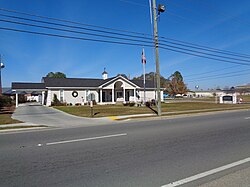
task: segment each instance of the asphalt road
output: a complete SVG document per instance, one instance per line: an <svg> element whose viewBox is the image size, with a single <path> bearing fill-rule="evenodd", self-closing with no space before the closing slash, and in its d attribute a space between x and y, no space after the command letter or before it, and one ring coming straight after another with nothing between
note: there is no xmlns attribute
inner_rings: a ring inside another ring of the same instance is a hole
<svg viewBox="0 0 250 187"><path fill-rule="evenodd" d="M82 127L63 129L42 130L40 131L0 134L0 186L16 186L20 187L25 186L58 186L62 187L89 186L161 186L193 176L250 157L250 111L242 111L240 112L230 112L200 116L125 123L88 127ZM250 167L250 163L246 162L237 166L184 184L184 186L197 186L214 180L237 171L246 169Z"/></svg>

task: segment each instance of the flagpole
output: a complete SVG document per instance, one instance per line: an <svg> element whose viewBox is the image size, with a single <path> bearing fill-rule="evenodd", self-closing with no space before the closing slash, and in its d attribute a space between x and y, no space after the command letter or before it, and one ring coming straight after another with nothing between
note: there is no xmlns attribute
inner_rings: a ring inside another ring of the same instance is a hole
<svg viewBox="0 0 250 187"><path fill-rule="evenodd" d="M143 103L145 104L146 103L146 99L145 84L145 71L146 59L144 49L143 47L142 52L142 58L143 72L143 78L144 92Z"/></svg>
<svg viewBox="0 0 250 187"><path fill-rule="evenodd" d="M145 64L147 63L143 63L143 67L144 79L144 105L146 102L146 98L145 85Z"/></svg>

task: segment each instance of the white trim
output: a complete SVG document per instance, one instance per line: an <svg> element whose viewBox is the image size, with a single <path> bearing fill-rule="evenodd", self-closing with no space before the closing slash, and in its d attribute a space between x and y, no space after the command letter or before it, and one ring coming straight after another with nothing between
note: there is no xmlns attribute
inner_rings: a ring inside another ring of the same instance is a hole
<svg viewBox="0 0 250 187"><path fill-rule="evenodd" d="M103 84L98 87L99 88L101 88L105 85L107 85L111 83L111 82L116 80L120 78L124 80L122 81L124 81L132 85L133 86L137 87L135 88L141 88L139 87L135 84L129 80L120 75L116 77Z"/></svg>
<svg viewBox="0 0 250 187"><path fill-rule="evenodd" d="M103 93L101 88L100 91L100 102L101 104L103 100L102 95Z"/></svg>
<svg viewBox="0 0 250 187"><path fill-rule="evenodd" d="M59 100L60 102L64 102L64 97L65 99L64 94L64 90L63 89L59 89ZM62 101L61 99L62 97Z"/></svg>
<svg viewBox="0 0 250 187"><path fill-rule="evenodd" d="M136 102L136 89L134 89L134 102Z"/></svg>
<svg viewBox="0 0 250 187"><path fill-rule="evenodd" d="M18 93L16 91L16 109L18 106Z"/></svg>
<svg viewBox="0 0 250 187"><path fill-rule="evenodd" d="M126 91L125 82L123 80L123 102L126 103Z"/></svg>
<svg viewBox="0 0 250 187"><path fill-rule="evenodd" d="M83 90L89 89L90 90L95 90L100 88L98 87L45 87L48 89L53 89L58 90L59 89L70 90L74 89Z"/></svg>
<svg viewBox="0 0 250 187"><path fill-rule="evenodd" d="M112 103L116 102L114 101L115 99L114 100L115 95L114 90L114 86L113 84L112 93Z"/></svg>

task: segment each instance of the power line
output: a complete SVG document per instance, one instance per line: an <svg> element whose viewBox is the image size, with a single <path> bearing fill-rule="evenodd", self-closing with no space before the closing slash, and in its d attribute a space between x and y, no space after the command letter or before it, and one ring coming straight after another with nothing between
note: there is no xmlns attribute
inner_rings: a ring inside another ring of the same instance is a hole
<svg viewBox="0 0 250 187"><path fill-rule="evenodd" d="M190 45L186 45L184 42L180 43L173 42L166 40L161 40L160 38L159 42L160 41L173 44L175 45L179 45L181 46L193 48L195 49L208 51L212 52L226 55L235 56L242 58L250 58L250 56L244 55L239 55L236 53L234 54L230 52L229 54L229 52L225 52L222 50L217 50L206 47L199 47L199 45L193 45L195 44ZM182 44L183 43L185 44Z"/></svg>
<svg viewBox="0 0 250 187"><path fill-rule="evenodd" d="M89 27L98 28L107 30L120 31L118 32L129 33L139 35L143 35L144 37L137 36L111 32L91 29L91 31L102 32L104 32L110 34L114 34L131 37L136 37L138 38L152 40L153 35L144 33L136 32L125 30L99 26L90 24L86 24L79 22L71 21L63 19L53 18L50 17L33 14L21 12L19 11L1 8L0 9L2 11L18 14L40 18L57 21L74 24L81 25ZM170 42L165 40L168 40L185 44L191 45L193 45L189 47L195 46L192 48L204 48L204 50L211 50L211 52L224 52L224 54L232 55L241 57L246 58L250 58L250 55L223 50L205 46L191 43L183 41L165 37L163 36L159 36L159 38L166 39L161 41L168 42ZM81 29L90 30L90 28L85 28L70 26L72 28L76 28ZM66 25L56 23L52 23L55 25L69 27L68 25L64 26ZM27 18L26 18L20 18L32 21L34 20ZM11 17L8 15L0 14L3 16L6 16ZM16 16L10 16L15 18L20 19ZM47 23L44 21L38 21L40 22ZM145 36L149 36L150 37L145 37ZM35 20L33 21L37 21L39 20ZM127 2L129 1L127 0L126 0ZM141 4L140 4L141 6L143 5ZM145 5L144 5L142 6L147 6ZM48 23L46 24L51 24L49 23Z"/></svg>
<svg viewBox="0 0 250 187"><path fill-rule="evenodd" d="M7 20L0 20L0 21L12 23L17 24L30 26L35 27L50 29L62 31L69 32L73 33L90 35L94 36L105 37L116 39L131 41L140 42L150 43L151 44L152 42L145 41L132 39L116 37L112 36L108 36L97 34L82 32L69 30L67 29L61 29L53 27L43 26L32 24ZM234 58L217 55L202 52L188 49L165 44L160 43L160 45L161 45L174 48L188 51L192 52L199 53L207 55L210 55L221 58L225 58L233 60L243 61L246 62L250 62L249 60L245 60L237 58ZM56 24L51 22L47 22L31 19L25 19L25 17L24 20L39 22L40 22L48 24L52 24L62 26L68 27L72 28L72 27L67 25L61 24ZM23 19L23 18L14 16L3 15L6 17L10 17L13 18ZM177 44L183 46L188 46L189 48L189 45L187 45ZM151 40L150 38L146 38L146 39L150 39ZM80 27L75 27L78 28ZM141 37L144 38L146 37ZM0 15L2 15L1 13ZM75 28L74 26L73 28ZM80 28L82 28L81 26ZM109 31L108 33L110 33ZM175 42L174 44L176 44Z"/></svg>
<svg viewBox="0 0 250 187"><path fill-rule="evenodd" d="M250 71L250 69L246 69L244 70L236 71L225 73L222 74L224 75L234 75L232 74L243 72ZM214 75L199 77L198 77L194 80L207 78L214 77L218 77L219 75L219 77L223 75L219 74L216 74L218 75ZM188 81L189 80L189 81L194 79L187 79L186 81Z"/></svg>
<svg viewBox="0 0 250 187"><path fill-rule="evenodd" d="M132 39L116 37L112 36L108 36L97 34L82 32L69 30L67 29L61 29L53 27L44 26L19 22L7 20L3 20L1 19L0 21L17 24L22 25L30 26L35 27L50 29L62 31L69 32L73 33L90 35L94 36L105 37L116 39L131 41L139 42L143 42L151 44L152 42L145 41ZM165 46L182 50L186 50L186 51L198 53L208 55L214 56L215 57L224 58L228 59L241 61L246 62L250 62L249 60L243 60L243 59L227 57L213 54L203 52L199 51L192 50L180 47L172 46L174 45L169 45L161 43L159 44ZM48 24L54 24L50 22L45 22L37 20L29 19L28 20L45 23ZM66 26L71 28L71 26L59 24L61 26ZM19 17L17 17L20 19L23 19ZM182 46L186 46L188 45L184 45ZM15 15L14 18L16 18ZM12 17L14 16L9 16ZM179 45L181 45L180 43Z"/></svg>
<svg viewBox="0 0 250 187"><path fill-rule="evenodd" d="M30 31L18 29L9 28L5 27L0 27L0 29L4 30L8 30L11 31L27 33L41 35L47 36L51 36L63 38L75 39L82 40L100 42L107 43L120 44L125 45L142 46L149 47L153 47L153 45L151 45L140 43L136 43L122 42L105 40L95 39L86 38L69 36L65 35L54 34L41 32ZM204 56L182 51L169 48L159 46L159 48L161 48L167 50L181 53L186 54L203 58L207 58L208 59L220 61L229 63L241 65L245 65L250 66L250 64L243 63L230 61L228 60L219 59L211 57Z"/></svg>
<svg viewBox="0 0 250 187"><path fill-rule="evenodd" d="M24 20L29 21L41 23L45 24L54 25L70 28L86 30L91 31L104 33L109 34L118 35L122 36L138 38L152 40L152 38L137 36L132 35L124 34L113 32L105 31L97 29L92 29L84 27L74 26L62 24L57 23L53 22L44 21L38 20L27 18L20 17L16 16L12 16L4 14L0 14L0 16L8 17L11 18Z"/></svg>
<svg viewBox="0 0 250 187"><path fill-rule="evenodd" d="M79 22L62 19L49 17L48 16L44 16L28 13L8 9L0 8L1 12L2 11L18 14L29 16L33 16L34 17L46 19L50 20L63 22L68 23L80 25L89 27L98 28L102 29L109 30L117 31L127 33L131 33L139 35L150 35L148 34L137 32L125 30L113 28L100 26L89 24L87 24Z"/></svg>
<svg viewBox="0 0 250 187"><path fill-rule="evenodd" d="M222 78L226 78L231 77L229 78L234 77L236 77L245 75L249 75L249 73L244 73L246 74L239 74L224 76L216 77L207 79L203 79L188 81L189 82L197 82L209 80L218 79Z"/></svg>
<svg viewBox="0 0 250 187"><path fill-rule="evenodd" d="M124 38L111 36L96 34L84 32L74 31L66 29L62 29L53 27L43 26L39 25L31 24L20 22L6 20L0 19L1 22L13 23L14 24L24 25L28 26L41 28L48 29L56 30L61 31L74 33L88 35L102 37L110 38L115 39L130 41L137 42L144 42L149 44L153 44L153 42L146 41L133 39Z"/></svg>
<svg viewBox="0 0 250 187"><path fill-rule="evenodd" d="M222 58L224 58L236 60L248 62L250 62L250 61L239 59L227 57L211 54L193 50L178 47L170 45L163 44L159 44L162 45L173 48L180 49L180 50L176 50L160 46L160 48L176 52L178 52L195 56L209 59L214 60L231 63L241 65L250 65L250 64L243 63L226 60L215 58L210 57L202 55L194 54L196 53L200 53L203 54L217 57ZM73 31L62 29L48 27L42 26L37 26L39 27L53 29L70 32L72 32L83 33L81 32ZM132 41L130 39L122 38L106 36L102 35L97 35L99 36L113 38ZM133 41L140 42L144 42L148 43L145 41L138 40L133 40ZM16 29L7 28L7 30L17 31ZM21 32L26 32L28 31L22 30L17 30ZM37 32L33 32L33 34L42 34L38 32ZM34 24L28 24L24 23L27 25L34 26ZM117 43L121 43L126 44L126 42L115 42ZM96 34L88 33L88 34L97 36ZM43 35L46 34L51 36L51 34L43 33ZM48 23L53 24L50 22L43 22L47 24ZM184 52L187 51L194 52L194 53ZM78 37L73 37L73 39L80 38ZM145 45L140 43L140 45L147 46ZM88 38L81 38L86 40ZM33 22L33 18L28 20L32 20ZM100 40L94 40L97 41L102 41ZM179 51L181 50L185 50L186 51ZM130 45L131 45L131 43L127 43ZM58 35L53 35L56 36L60 36ZM40 21L38 22L42 22L44 21ZM64 25L62 26L66 26L68 25ZM62 36L62 37L66 37L65 36ZM66 36L67 37L69 37L70 36ZM61 23L60 26L62 25ZM110 42L112 41L107 41ZM36 19L35 21L37 21ZM16 21L15 23L17 23ZM29 33L31 33L30 31ZM84 34L86 34L85 32ZM90 40L89 38L88 40ZM149 46L151 46L150 44Z"/></svg>
<svg viewBox="0 0 250 187"><path fill-rule="evenodd" d="M159 48L167 50L176 52L185 54L198 57L204 58L208 59L213 60L224 62L235 64L241 65L250 66L250 64L247 63L235 62L227 60L215 58L202 55L192 53L178 50L173 49L160 46Z"/></svg>
<svg viewBox="0 0 250 187"><path fill-rule="evenodd" d="M172 45L162 44L161 42L160 46L161 45L174 48L176 49L185 50L191 52L199 53L201 54L215 56L213 57L226 58L232 60L234 60L246 62L250 62L250 60L247 60L236 58L227 57L219 55L211 54L212 53L201 52L193 50L180 47L177 47Z"/></svg>
<svg viewBox="0 0 250 187"><path fill-rule="evenodd" d="M102 40L98 39L94 39L78 37L63 35L47 33L42 32L30 31L18 29L16 29L5 27L0 27L1 30L5 30L19 32L33 34L47 36L52 36L62 38L74 39L81 40L90 41L106 43L118 44L125 45L138 46L155 47L152 45L150 45L138 43L121 42L116 41Z"/></svg>
<svg viewBox="0 0 250 187"><path fill-rule="evenodd" d="M0 18L0 21L2 21L10 23L18 24L23 25L36 27L50 29L62 31L67 32L82 34L92 35L93 36L106 37L115 39L131 41L136 42L141 42L151 44L153 43L151 42L146 41L138 40L123 38L115 37L102 35L89 33L74 31L65 29L61 29L53 27L42 26L33 24L29 24L25 23L12 21L6 20L1 20ZM159 44L165 46L182 50L184 50L197 53L213 56L221 58L224 58L236 60L250 62L245 60L232 58L220 56L202 52L198 52L193 50L191 50L184 48L172 46L173 45ZM234 63L243 65L243 64L238 62L234 62ZM231 60L230 63L233 63ZM224 62L225 62L225 60L223 60ZM228 61L226 61L226 62L230 62ZM201 57L200 54L199 56ZM245 63L244 65L246 65ZM250 65L249 63L248 65Z"/></svg>
<svg viewBox="0 0 250 187"><path fill-rule="evenodd" d="M202 2L200 3L204 5L203 6L209 7L209 12L213 12L217 15L219 14L223 16L230 17L232 21L234 21L241 24L246 25L246 24L249 25L250 25L250 24L249 22L242 19L238 17L236 17L233 15L231 15L226 12L222 10L220 10L220 11L216 9L209 4L204 2L203 0Z"/></svg>
<svg viewBox="0 0 250 187"><path fill-rule="evenodd" d="M225 68L214 70L201 73L195 74L186 75L185 77L189 77L194 76L207 74L221 71L228 69L234 68L239 66L238 65L234 65L236 66L233 66Z"/></svg>
<svg viewBox="0 0 250 187"><path fill-rule="evenodd" d="M119 1L133 5L135 5L143 7L147 7L148 9L148 6L144 4L139 3L127 0L119 0Z"/></svg>

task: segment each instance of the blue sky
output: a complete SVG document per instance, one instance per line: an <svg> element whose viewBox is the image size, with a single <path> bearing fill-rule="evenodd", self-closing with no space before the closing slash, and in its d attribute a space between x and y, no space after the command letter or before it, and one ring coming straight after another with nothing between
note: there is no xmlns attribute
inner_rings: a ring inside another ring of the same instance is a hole
<svg viewBox="0 0 250 187"><path fill-rule="evenodd" d="M6 67L2 71L2 83L4 87L10 87L11 82L40 82L42 77L49 72L63 72L69 77L77 77L100 78L105 66L110 77L123 73L131 76L131 78L142 75L141 52L143 47L110 44L34 35L0 30L0 52L3 56L3 61ZM158 23L159 35L170 38L221 49L250 55L250 1L246 0L237 1L235 0L167 0L158 0L157 3L161 3L166 5L166 12L161 15ZM110 0L106 1L98 0L76 0L72 1L66 0L62 0L58 1L54 0L2 0L0 3L0 8L10 9L28 13L80 22L95 25L119 29L151 34L152 30L150 19L148 0ZM193 90L197 84L202 89L241 85L250 83L250 67L200 58L160 49L160 71L163 76L167 78L177 70L181 72L188 87ZM145 46L145 51L147 60L146 69L147 72L155 71L155 61L153 49ZM0 26L30 30L45 31L41 29L37 29L0 22ZM242 76L230 76L232 72L239 72L242 71ZM218 76L229 75L224 78L217 78L212 76ZM65 34L62 32L56 32L60 34ZM0 13L8 13L0 11Z"/></svg>

